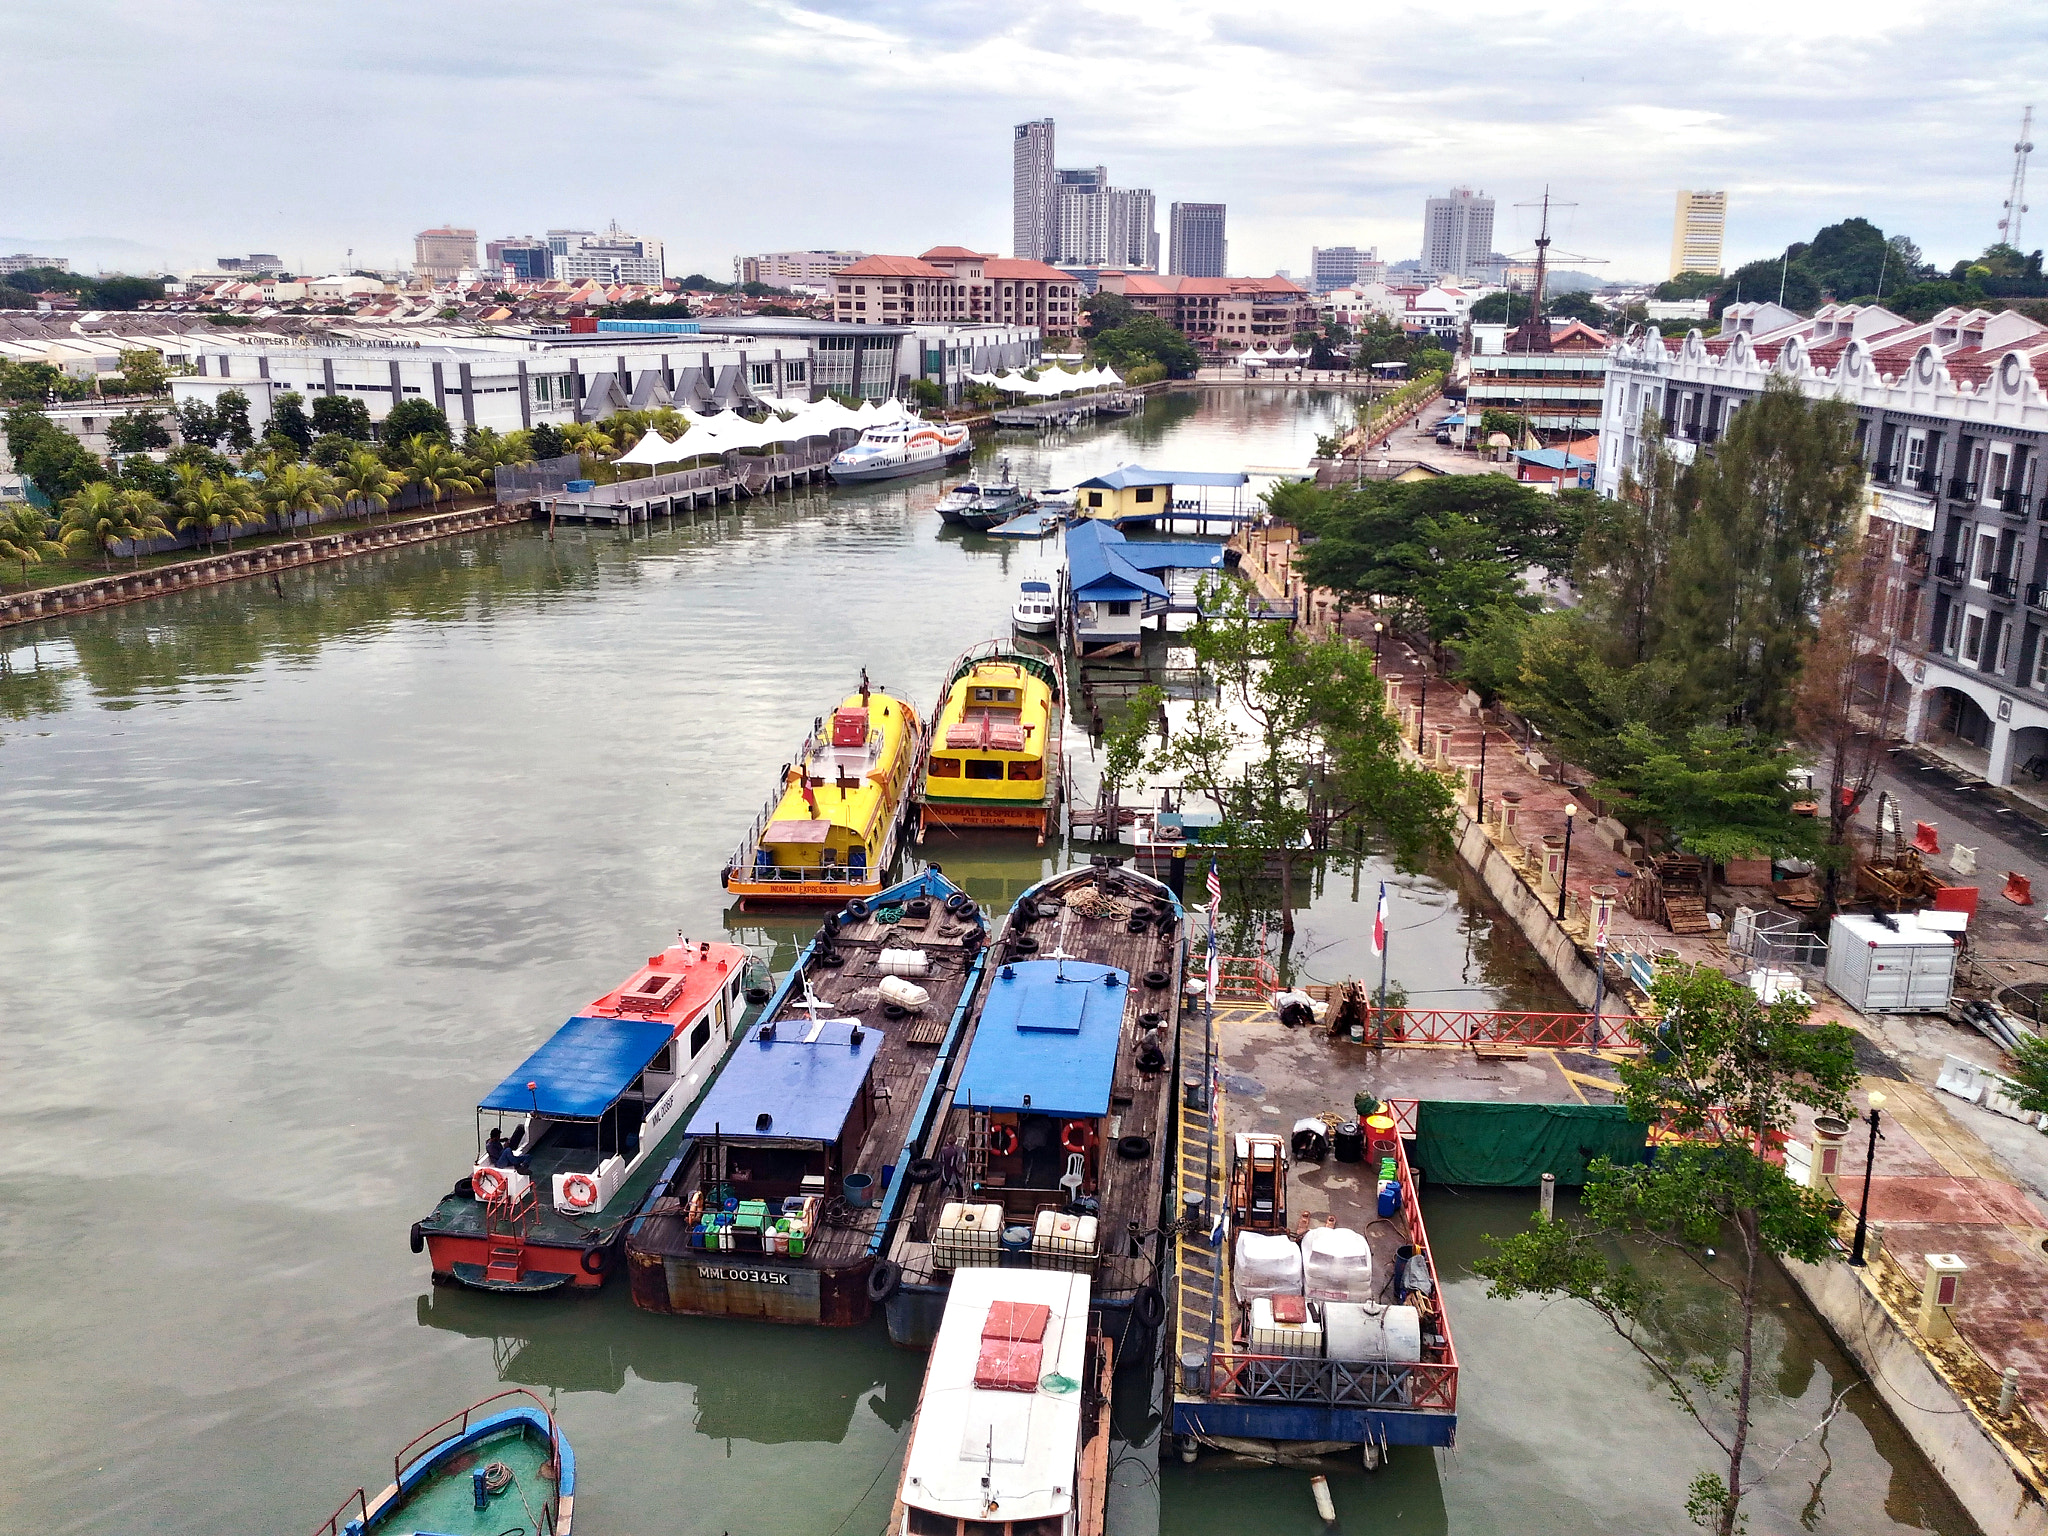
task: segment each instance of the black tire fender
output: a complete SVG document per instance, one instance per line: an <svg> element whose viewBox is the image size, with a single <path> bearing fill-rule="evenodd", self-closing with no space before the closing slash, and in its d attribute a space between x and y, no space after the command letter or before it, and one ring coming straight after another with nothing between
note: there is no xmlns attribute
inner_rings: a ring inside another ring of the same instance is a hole
<svg viewBox="0 0 2048 1536"><path fill-rule="evenodd" d="M581 1256L581 1266L585 1273L595 1276L601 1276L609 1272L612 1266L613 1256L609 1248L602 1246L594 1246L583 1250Z"/></svg>
<svg viewBox="0 0 2048 1536"><path fill-rule="evenodd" d="M416 1221L410 1228L409 1237L410 1251L415 1254L423 1253L425 1245L425 1238L422 1223Z"/></svg>
<svg viewBox="0 0 2048 1536"><path fill-rule="evenodd" d="M1166 1307L1162 1293L1157 1287L1149 1284L1140 1288L1133 1301L1132 1313L1135 1320L1146 1330L1157 1330L1166 1320Z"/></svg>
<svg viewBox="0 0 2048 1536"><path fill-rule="evenodd" d="M869 915L870 909L869 905L865 899L855 897L848 902L845 910L849 918L853 920L863 919Z"/></svg>
<svg viewBox="0 0 2048 1536"><path fill-rule="evenodd" d="M866 1289L870 1301L878 1304L889 1300L900 1288L902 1273L899 1266L889 1260L878 1260L868 1274Z"/></svg>
<svg viewBox="0 0 2048 1536"><path fill-rule="evenodd" d="M928 1157L919 1157L911 1160L906 1167L906 1178L913 1184L926 1185L936 1181L940 1172L938 1161Z"/></svg>

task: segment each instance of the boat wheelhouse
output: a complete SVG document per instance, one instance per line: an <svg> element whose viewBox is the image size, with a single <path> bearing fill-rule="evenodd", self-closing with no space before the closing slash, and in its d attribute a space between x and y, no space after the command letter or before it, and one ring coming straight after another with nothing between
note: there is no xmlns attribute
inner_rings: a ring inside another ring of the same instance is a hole
<svg viewBox="0 0 2048 1536"><path fill-rule="evenodd" d="M720 879L742 908L760 904L834 903L878 894L894 861L909 783L924 745L923 725L911 704L870 688L864 672L860 687L827 716L819 716L792 760L781 769L779 786L730 857Z"/></svg>
<svg viewBox="0 0 2048 1536"><path fill-rule="evenodd" d="M575 1478L574 1453L553 1417L532 1392L514 1388L485 1399L417 1437L394 1456L392 1482L373 1498L359 1487L330 1518L315 1528L314 1536L364 1536L373 1532L431 1532L454 1536L501 1536L512 1527L553 1536L572 1536Z"/></svg>
<svg viewBox="0 0 2048 1536"><path fill-rule="evenodd" d="M686 1151L663 1170L654 1197L626 1236L633 1301L649 1311L841 1326L860 1324L872 1314L871 1274L913 1181L936 1175L912 1162L982 979L987 927L976 904L934 868L828 918L763 1013L734 1050L691 1118Z"/></svg>
<svg viewBox="0 0 2048 1536"><path fill-rule="evenodd" d="M1008 1265L1084 1274L1092 1278L1094 1306L1121 1329L1157 1327L1164 1306L1155 1283L1185 944L1182 907L1167 886L1107 861L1042 881L1019 898L1004 929L961 1061L919 1150L940 1178L915 1188L890 1247L888 1319L892 1341L915 1348L933 1338L953 1279L971 1269Z"/></svg>
<svg viewBox="0 0 2048 1536"><path fill-rule="evenodd" d="M952 1290L931 1351L904 1461L888 1536L1100 1536L1106 1505L1110 1418L1108 1344L1089 1326L1089 1280L1078 1274L1009 1269L963 1271Z"/></svg>
<svg viewBox="0 0 2048 1536"><path fill-rule="evenodd" d="M827 467L828 476L837 483L859 483L913 475L935 470L966 457L972 448L971 431L966 425L908 417L868 427L858 441L837 455Z"/></svg>
<svg viewBox="0 0 2048 1536"><path fill-rule="evenodd" d="M679 1141L683 1114L722 1057L743 1014L748 955L736 945L708 942L672 944L562 1027L478 1103L475 1162L469 1172L412 1231L412 1250L429 1252L435 1281L498 1291L526 1292L601 1285L614 1263L625 1218L651 1185L659 1153Z"/></svg>
<svg viewBox="0 0 2048 1536"><path fill-rule="evenodd" d="M1055 652L1029 639L983 642L955 660L937 710L916 793L920 838L933 826L961 828L1029 828L1041 843L1056 827L1062 791L1062 750L1065 692L1062 662Z"/></svg>

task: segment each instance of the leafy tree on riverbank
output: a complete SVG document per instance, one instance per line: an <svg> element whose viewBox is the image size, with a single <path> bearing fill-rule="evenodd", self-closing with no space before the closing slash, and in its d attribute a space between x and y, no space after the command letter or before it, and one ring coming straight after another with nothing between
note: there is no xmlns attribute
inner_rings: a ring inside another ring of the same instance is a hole
<svg viewBox="0 0 2048 1536"><path fill-rule="evenodd" d="M40 508L21 501L0 509L0 559L20 564L24 584L27 580L29 565L41 563L44 559L62 557L65 547L52 538L53 519Z"/></svg>
<svg viewBox="0 0 2048 1536"><path fill-rule="evenodd" d="M1518 1235L1484 1239L1490 1252L1474 1266L1496 1298L1572 1299L1589 1306L1660 1380L1725 1458L1722 1468L1700 1472L1690 1485L1687 1513L1694 1523L1726 1536L1745 1529L1741 1504L1778 1463L1757 1470L1750 1440L1757 1393L1770 1388L1768 1369L1759 1380L1758 1340L1761 1294L1773 1256L1814 1264L1827 1261L1838 1205L1826 1191L1795 1184L1760 1153L1790 1130L1798 1107L1845 1116L1856 1075L1851 1033L1840 1025L1806 1026L1810 1005L1787 997L1768 1005L1708 965L1664 967L1651 989L1662 1017L1628 1019L1625 1027L1642 1054L1617 1066L1630 1117L1671 1134L1644 1166L1593 1165L1577 1217L1537 1218ZM1693 1265L1735 1311L1732 1341L1701 1343L1656 1277L1612 1255L1614 1236L1631 1237L1675 1262ZM1835 1397L1811 1435L1832 1419L1851 1386Z"/></svg>
<svg viewBox="0 0 2048 1536"><path fill-rule="evenodd" d="M141 542L169 535L163 517L164 505L148 491L122 488L104 479L85 486L63 504L59 538L66 549L91 549L101 558L103 569L110 569L115 546L127 543L139 569Z"/></svg>
<svg viewBox="0 0 2048 1536"><path fill-rule="evenodd" d="M262 521L253 487L247 481L233 479L226 482L201 474L180 475L180 484L172 499L177 514L174 525L178 532L193 532L196 537L203 537L210 551L220 531L226 529L231 551L234 531L239 527Z"/></svg>
<svg viewBox="0 0 2048 1536"><path fill-rule="evenodd" d="M1154 316L1139 315L1115 328L1100 332L1091 339L1089 350L1093 359L1124 373L1152 362L1161 366L1169 378L1192 378L1201 364L1198 352L1179 329Z"/></svg>
<svg viewBox="0 0 2048 1536"><path fill-rule="evenodd" d="M407 475L388 466L373 451L361 448L335 469L337 490L346 504L360 504L366 513L388 512L389 501L408 481Z"/></svg>
<svg viewBox="0 0 2048 1536"><path fill-rule="evenodd" d="M277 466L266 478L259 493L260 500L282 520L287 529L295 528L298 516L305 513L309 519L320 512L338 507L340 500L334 476L318 466L292 463Z"/></svg>
<svg viewBox="0 0 2048 1536"><path fill-rule="evenodd" d="M406 444L407 472L412 481L426 490L435 506L445 497L461 494L475 494L480 488L480 480L470 470L466 461L444 443L417 436Z"/></svg>

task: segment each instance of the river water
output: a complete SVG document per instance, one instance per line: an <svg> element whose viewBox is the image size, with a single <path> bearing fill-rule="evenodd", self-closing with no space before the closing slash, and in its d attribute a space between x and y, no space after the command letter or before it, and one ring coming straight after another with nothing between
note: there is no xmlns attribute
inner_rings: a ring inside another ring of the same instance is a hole
<svg viewBox="0 0 2048 1536"><path fill-rule="evenodd" d="M853 685L858 668L928 704L952 655L1006 626L1018 580L1055 573L1056 548L940 533L931 480L761 502L654 531L515 528L0 634L0 922L7 939L1 1005L0 1414L15 1471L0 1483L0 1531L308 1531L360 1483L381 1486L397 1446L444 1415L509 1384L555 1398L580 1460L579 1527L597 1533L730 1532L873 1536L885 1519L922 1369L878 1330L836 1333L641 1315L616 1285L599 1298L505 1299L434 1289L404 1234L468 1164L474 1099L564 1019L671 937L729 931L783 968L809 925L728 914L715 873L810 718ZM1406 1455L1376 1480L1338 1479L1350 1532L1670 1529L1698 1447L1646 1377L1567 1310L1500 1306L1458 1279L1451 1298L1467 1374L1460 1451ZM1347 407L1334 395L1219 390L1153 400L1137 418L1047 442L1003 441L1023 484L1063 484L1126 460L1200 470L1301 463ZM1394 975L1420 1004L1561 1006L1524 945L1449 873L1398 881ZM1308 1532L1313 1516L1302 1475L1212 1462L1153 1469L1135 1452L1119 1462L1119 1531ZM1889 1422L1864 1410L1836 1421L1821 1531L1967 1530ZM1330 877L1304 914L1297 952L1312 977L1360 974L1379 868ZM996 911L1074 850L968 838L931 852ZM1443 1193L1428 1203L1447 1280L1526 1200ZM1785 1309L1785 1371L1808 1384L1849 1377L1805 1314ZM1093 787L1086 737L1068 733L1080 788Z"/></svg>

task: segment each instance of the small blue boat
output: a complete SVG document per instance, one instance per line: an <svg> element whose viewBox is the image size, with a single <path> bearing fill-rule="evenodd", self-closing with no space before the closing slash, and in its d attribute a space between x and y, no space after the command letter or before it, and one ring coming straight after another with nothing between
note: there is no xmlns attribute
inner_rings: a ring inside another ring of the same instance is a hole
<svg viewBox="0 0 2048 1536"><path fill-rule="evenodd" d="M367 1536L371 1532L431 1536L571 1536L574 1497L574 1455L550 1412L533 1393L515 1388L484 1399L415 1438L393 1457L393 1481L373 1498L359 1487L326 1522L314 1528L314 1536Z"/></svg>

